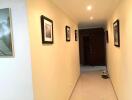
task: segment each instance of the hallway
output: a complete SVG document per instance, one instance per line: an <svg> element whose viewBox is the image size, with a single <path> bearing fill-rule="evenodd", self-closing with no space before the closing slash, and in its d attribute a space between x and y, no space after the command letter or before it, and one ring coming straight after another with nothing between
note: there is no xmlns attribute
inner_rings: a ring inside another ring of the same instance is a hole
<svg viewBox="0 0 132 100"><path fill-rule="evenodd" d="M109 79L102 79L101 76L102 71L91 71L87 72L83 72L80 77L73 93L73 95L72 95L70 100L117 100L116 97L116 96L112 87L111 83Z"/></svg>
<svg viewBox="0 0 132 100"><path fill-rule="evenodd" d="M0 100L118 100L132 100L132 53L132 27L132 0L0 0ZM107 65L108 72L111 78L107 79L103 79L101 76L102 72L106 67ZM85 68L80 70L80 66Z"/></svg>

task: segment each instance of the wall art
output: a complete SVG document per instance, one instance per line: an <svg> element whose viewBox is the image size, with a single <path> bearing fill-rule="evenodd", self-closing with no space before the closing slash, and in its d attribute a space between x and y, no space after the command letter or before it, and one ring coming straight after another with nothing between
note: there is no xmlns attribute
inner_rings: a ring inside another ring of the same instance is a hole
<svg viewBox="0 0 132 100"><path fill-rule="evenodd" d="M12 31L12 27L11 23L12 25L11 20L11 9L9 8L3 8L5 9L0 9L0 57L8 57L13 56L13 46Z"/></svg>
<svg viewBox="0 0 132 100"><path fill-rule="evenodd" d="M106 30L105 33L106 42L109 43L109 41L108 30Z"/></svg>
<svg viewBox="0 0 132 100"><path fill-rule="evenodd" d="M69 26L67 26L65 27L66 35L66 41L70 41L70 31L71 31Z"/></svg>
<svg viewBox="0 0 132 100"><path fill-rule="evenodd" d="M114 44L115 46L120 47L120 33L119 24L119 20L116 20L113 24L114 37Z"/></svg>
<svg viewBox="0 0 132 100"><path fill-rule="evenodd" d="M75 41L78 41L78 30L75 30Z"/></svg>
<svg viewBox="0 0 132 100"><path fill-rule="evenodd" d="M42 38L42 42L43 44L48 43L53 44L53 21L50 19L42 15L41 16L41 26Z"/></svg>

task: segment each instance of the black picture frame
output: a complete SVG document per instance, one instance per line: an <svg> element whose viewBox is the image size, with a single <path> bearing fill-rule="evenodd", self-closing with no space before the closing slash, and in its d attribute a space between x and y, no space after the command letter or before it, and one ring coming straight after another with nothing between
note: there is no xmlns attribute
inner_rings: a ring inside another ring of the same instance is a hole
<svg viewBox="0 0 132 100"><path fill-rule="evenodd" d="M65 27L66 35L66 41L70 41L71 38L70 34L71 35L70 33L71 31L69 26L67 26Z"/></svg>
<svg viewBox="0 0 132 100"><path fill-rule="evenodd" d="M105 33L106 43L109 43L109 39L108 30L106 30Z"/></svg>
<svg viewBox="0 0 132 100"><path fill-rule="evenodd" d="M0 10L0 58L4 58L4 57L6 58L15 57L14 46L13 34L12 19L11 8L3 8L1 9Z"/></svg>
<svg viewBox="0 0 132 100"><path fill-rule="evenodd" d="M75 41L78 41L78 30L75 30Z"/></svg>
<svg viewBox="0 0 132 100"><path fill-rule="evenodd" d="M53 44L53 39L54 41L53 37L54 39L53 32L53 21L52 20L48 18L43 15L41 15L41 26L42 40L42 44Z"/></svg>
<svg viewBox="0 0 132 100"><path fill-rule="evenodd" d="M120 27L118 18L113 24L113 28L114 36L114 44L116 47L120 47L120 30L119 26Z"/></svg>

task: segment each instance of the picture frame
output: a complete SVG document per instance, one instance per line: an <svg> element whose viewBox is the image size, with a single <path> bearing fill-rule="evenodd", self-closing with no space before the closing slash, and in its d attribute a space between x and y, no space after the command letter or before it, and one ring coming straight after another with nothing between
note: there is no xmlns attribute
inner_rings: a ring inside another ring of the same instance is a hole
<svg viewBox="0 0 132 100"><path fill-rule="evenodd" d="M11 13L11 9L9 8L2 8L4 9L0 9L0 57L13 57L14 56L13 43L13 35L12 22Z"/></svg>
<svg viewBox="0 0 132 100"><path fill-rule="evenodd" d="M78 30L75 30L75 41L78 41Z"/></svg>
<svg viewBox="0 0 132 100"><path fill-rule="evenodd" d="M70 33L71 31L69 26L67 26L65 27L66 35L66 41L70 41L71 35L70 37Z"/></svg>
<svg viewBox="0 0 132 100"><path fill-rule="evenodd" d="M43 15L41 15L41 25L42 39L42 44L53 44L53 39L54 41L53 37L54 39L53 32L53 21L45 16Z"/></svg>
<svg viewBox="0 0 132 100"><path fill-rule="evenodd" d="M109 39L108 30L106 30L105 33L106 43L109 43Z"/></svg>
<svg viewBox="0 0 132 100"><path fill-rule="evenodd" d="M113 27L114 37L114 44L116 47L120 47L120 30L119 26L120 28L119 24L119 20L118 19L113 23Z"/></svg>

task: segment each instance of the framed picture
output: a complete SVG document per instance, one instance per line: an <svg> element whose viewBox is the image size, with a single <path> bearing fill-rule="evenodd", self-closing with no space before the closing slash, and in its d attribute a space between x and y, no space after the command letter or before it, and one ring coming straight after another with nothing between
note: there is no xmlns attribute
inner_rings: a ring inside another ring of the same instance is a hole
<svg viewBox="0 0 132 100"><path fill-rule="evenodd" d="M12 25L11 20L11 9L9 8L3 8L5 9L0 9L0 57L8 57L13 56L13 46L12 31L12 27L11 23Z"/></svg>
<svg viewBox="0 0 132 100"><path fill-rule="evenodd" d="M53 21L50 19L42 15L41 16L41 25L42 39L42 44L48 43L53 44Z"/></svg>
<svg viewBox="0 0 132 100"><path fill-rule="evenodd" d="M65 27L66 35L66 41L70 41L70 31L71 31L69 26L67 26Z"/></svg>
<svg viewBox="0 0 132 100"><path fill-rule="evenodd" d="M116 20L113 24L114 36L114 44L115 46L120 47L120 33L119 24L119 20Z"/></svg>
<svg viewBox="0 0 132 100"><path fill-rule="evenodd" d="M106 30L105 33L106 42L109 43L109 41L108 30Z"/></svg>
<svg viewBox="0 0 132 100"><path fill-rule="evenodd" d="M78 32L79 31L75 30L75 41L78 41Z"/></svg>

